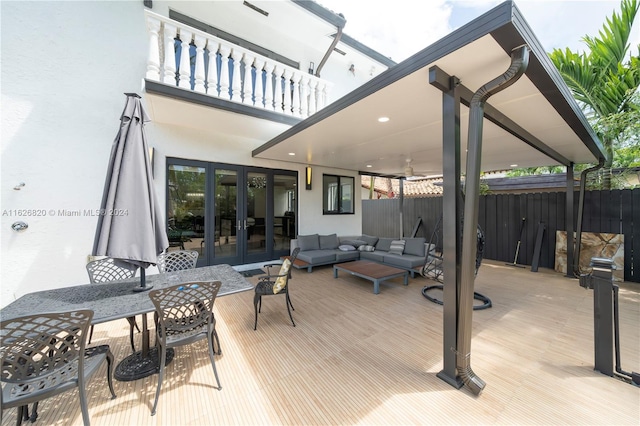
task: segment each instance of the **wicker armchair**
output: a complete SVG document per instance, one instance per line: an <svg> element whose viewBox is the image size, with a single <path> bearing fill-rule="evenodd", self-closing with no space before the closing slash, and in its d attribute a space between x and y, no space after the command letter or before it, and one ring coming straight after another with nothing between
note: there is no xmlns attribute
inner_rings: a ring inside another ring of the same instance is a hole
<svg viewBox="0 0 640 426"><path fill-rule="evenodd" d="M181 250L177 251L162 253L158 256L157 265L160 273L171 272L180 270L193 269L196 267L196 263L199 255L197 251L193 250Z"/></svg>
<svg viewBox="0 0 640 426"><path fill-rule="evenodd" d="M151 415L155 415L164 375L167 349L192 343L204 338L208 339L208 350L218 390L221 388L215 364L214 353L214 339L217 339L213 309L214 302L221 285L219 281L207 282L187 283L151 291L149 295L155 307L156 333L156 341L159 348L160 357L157 389Z"/></svg>
<svg viewBox="0 0 640 426"><path fill-rule="evenodd" d="M86 266L90 281L93 284L128 279L135 277L135 269L129 268L120 264L114 258L105 258L89 262ZM126 317L130 327L130 342L133 353L136 351L134 341L134 328L140 331L135 319L135 317ZM94 327L95 326L91 325L88 342L91 343Z"/></svg>
<svg viewBox="0 0 640 426"><path fill-rule="evenodd" d="M287 309L294 328L295 324L290 310L295 310L290 299L288 282L291 277L291 266L295 261L300 250L299 248L295 248L290 257L286 259L282 264L268 264L263 266L267 269L267 275L259 277L259 281L254 290L254 312L255 316L254 327L256 331L257 325L258 314L261 310L262 296L281 295L285 295ZM277 275L272 275L271 272L273 267L279 267L280 269Z"/></svg>
<svg viewBox="0 0 640 426"><path fill-rule="evenodd" d="M98 369L103 361L107 360L107 379L112 398L116 398L112 382L112 372L113 356L108 345L85 349L86 336L93 314L91 310L29 315L14 319L2 321L0 325L0 352L2 367L1 383L2 382L0 422L4 409L18 407L17 425L28 418L27 404L35 403L31 419L32 423L37 417L37 405L39 401L78 387L81 408L84 425L90 425L85 387L87 382Z"/></svg>

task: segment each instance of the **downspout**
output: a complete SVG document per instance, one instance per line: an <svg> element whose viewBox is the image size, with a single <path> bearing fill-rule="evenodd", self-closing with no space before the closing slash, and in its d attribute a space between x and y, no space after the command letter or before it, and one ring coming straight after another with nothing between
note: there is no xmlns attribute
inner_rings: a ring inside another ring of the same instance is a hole
<svg viewBox="0 0 640 426"><path fill-rule="evenodd" d="M343 32L343 29L346 24L346 20L342 14L337 14L343 18L342 24L337 25L337 33L334 39L329 48L322 59L316 70L315 75L316 77L320 78L320 72L337 44L340 40Z"/></svg>
<svg viewBox="0 0 640 426"><path fill-rule="evenodd" d="M583 170L580 177L579 202L577 223L576 238L573 263L573 272L576 277L580 277L580 257L581 239L585 192L587 174L600 169L605 165L605 158L601 157L598 164L590 168ZM567 237L567 242L571 241L568 235Z"/></svg>
<svg viewBox="0 0 640 426"><path fill-rule="evenodd" d="M461 281L459 302L459 315L457 343L456 368L459 376L462 381L474 394L479 395L485 387L485 382L472 371L470 361L475 270L480 182L484 105L489 97L503 90L513 84L523 75L527 68L529 59L529 49L525 44L512 50L510 67L505 73L482 86L472 97L469 109L469 129L465 186L464 219L463 224L461 266Z"/></svg>

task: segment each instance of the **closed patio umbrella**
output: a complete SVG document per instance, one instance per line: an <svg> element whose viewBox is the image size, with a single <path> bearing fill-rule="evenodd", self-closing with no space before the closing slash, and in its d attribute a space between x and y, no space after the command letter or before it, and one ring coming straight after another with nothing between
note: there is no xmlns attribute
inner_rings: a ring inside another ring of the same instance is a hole
<svg viewBox="0 0 640 426"><path fill-rule="evenodd" d="M139 95L131 93L126 93L127 98L125 107L121 117L120 129L113 143L106 178L92 254L96 256L107 256L117 259L133 268L141 267L141 284L137 291L148 290L153 286L146 286L145 269L157 261L157 256L169 246L163 219L154 190L152 172L144 126L149 119L142 106Z"/></svg>

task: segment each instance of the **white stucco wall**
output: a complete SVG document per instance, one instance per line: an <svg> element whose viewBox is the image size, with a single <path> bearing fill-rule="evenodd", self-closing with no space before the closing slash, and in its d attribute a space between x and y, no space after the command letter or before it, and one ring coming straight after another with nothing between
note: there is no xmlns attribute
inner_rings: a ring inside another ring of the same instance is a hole
<svg viewBox="0 0 640 426"><path fill-rule="evenodd" d="M125 103L124 92L137 92L145 98L141 81L145 74L148 45L142 1L110 2L58 2L1 1L2 57L2 143L0 199L1 222L0 227L0 306L4 306L23 294L39 290L87 283L85 265L92 248L97 218L84 212L99 208L110 150L119 126L119 118ZM322 172L358 177L352 172L314 168L312 191L304 191L304 165L252 159L249 152L266 141L248 141L228 136L204 133L198 130L152 122L147 127L148 142L156 149L155 182L161 206L165 206L165 160L167 156L293 170L299 172L299 232L337 233L341 235L359 233L361 228L359 191L356 191L356 215L322 216ZM27 222L29 229L19 234L11 230L11 224L19 220ZM19 191L12 189L21 182L26 184Z"/></svg>

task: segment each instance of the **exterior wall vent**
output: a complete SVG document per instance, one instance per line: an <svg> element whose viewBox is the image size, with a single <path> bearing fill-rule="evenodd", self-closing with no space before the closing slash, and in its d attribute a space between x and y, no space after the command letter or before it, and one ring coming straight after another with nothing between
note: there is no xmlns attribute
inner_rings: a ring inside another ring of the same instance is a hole
<svg viewBox="0 0 640 426"><path fill-rule="evenodd" d="M346 52L343 51L337 48L334 48L333 50L338 53L344 56L345 54L346 56Z"/></svg>

